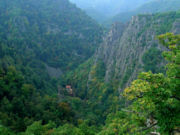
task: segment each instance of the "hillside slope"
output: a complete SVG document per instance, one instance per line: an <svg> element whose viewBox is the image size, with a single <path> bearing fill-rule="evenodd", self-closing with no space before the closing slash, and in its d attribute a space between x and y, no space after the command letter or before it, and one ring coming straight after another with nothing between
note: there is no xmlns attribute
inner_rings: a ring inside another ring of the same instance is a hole
<svg viewBox="0 0 180 135"><path fill-rule="evenodd" d="M106 67L105 81L108 82L113 79L118 79L121 83L122 88L127 86L137 75L141 71L145 70L146 71L150 70L153 72L159 72L159 68L161 64L161 51L163 50L162 46L158 45L156 38L156 36L167 32L176 32L178 35L179 23L179 19L180 15L179 12L172 12L168 13L149 15L140 15L132 18L132 19L126 28L122 27L120 30L116 29L120 27L115 25L109 35L105 40L96 53L96 59L102 60L105 63ZM120 33L123 32L119 37L116 33Z"/></svg>
<svg viewBox="0 0 180 135"><path fill-rule="evenodd" d="M15 67L23 73L27 80L36 85L39 85L37 89L44 89L45 92L47 88L43 88L44 84L51 88L47 91L58 91L55 88L54 84L47 82L50 78L57 78L63 74L61 73L68 71L77 67L81 63L88 59L93 54L99 43L103 32L102 28L82 11L71 4L66 0L41 0L37 1L33 0L28 1L24 0L8 0L4 1L0 1L0 46L4 54L0 60L1 67L6 70L10 65Z"/></svg>
<svg viewBox="0 0 180 135"><path fill-rule="evenodd" d="M28 1L22 0L18 0L12 1L9 0L5 1L0 1L0 21L1 37L4 37L2 41L13 44L16 49L24 53L32 50L35 56L36 57L51 66L61 68L64 70L70 69L77 65L88 58L92 55L97 44L101 39L102 30L95 22L82 11L71 4L66 0L55 0L51 1L47 0L42 0L38 1L32 0Z"/></svg>
<svg viewBox="0 0 180 135"><path fill-rule="evenodd" d="M94 52L101 40L103 29L82 11L70 3L66 0L6 0L2 0L0 3L0 135L13 135L26 130L26 128L36 121L40 121L44 124L48 124L50 120L54 127L69 123L77 123L77 117L69 104L64 102L60 103L56 96L59 89L58 79L62 74L75 68L81 63L88 59ZM9 133L8 129L12 130L14 134ZM40 134L40 131L38 130L35 134Z"/></svg>
<svg viewBox="0 0 180 135"><path fill-rule="evenodd" d="M135 9L145 3L151 1L151 0L118 0L119 1L115 0L70 0L71 2L76 4L79 7L84 10L87 14L100 23L101 23L110 18L118 13L123 12L127 12Z"/></svg>
<svg viewBox="0 0 180 135"><path fill-rule="evenodd" d="M124 12L118 14L108 21L104 23L107 25L109 25L113 23L114 22L126 22L130 20L132 16L140 14L147 14L158 13L172 11L176 11L180 9L180 1L178 0L154 0L150 2L148 2L133 10L132 11Z"/></svg>
<svg viewBox="0 0 180 135"><path fill-rule="evenodd" d="M114 112L112 111L116 110L119 102L123 103L123 99L119 98L122 91L136 78L138 73L142 71L148 71L150 70L155 73L158 72L164 72L163 66L166 62L162 60L161 52L165 49L160 45L156 39L156 36L164 33L169 32L179 33L180 23L180 12L171 12L169 13L150 15L142 15L136 16L132 19L128 25L120 24L119 23L115 24L109 33L105 38L93 57L73 72L69 73L66 77L66 83L70 84L74 87L76 95L82 99L85 99L104 108L104 110L100 113ZM94 107L94 111L96 110Z"/></svg>

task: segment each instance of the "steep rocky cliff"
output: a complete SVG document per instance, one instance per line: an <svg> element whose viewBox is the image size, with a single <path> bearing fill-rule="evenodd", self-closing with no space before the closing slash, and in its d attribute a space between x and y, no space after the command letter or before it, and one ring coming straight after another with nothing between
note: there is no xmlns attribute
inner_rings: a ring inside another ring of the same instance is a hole
<svg viewBox="0 0 180 135"><path fill-rule="evenodd" d="M163 69L160 68L164 63L161 58L161 52L163 49L163 47L157 43L159 42L155 39L157 35L162 34L166 32L173 32L177 34L179 32L180 24L179 14L174 12L166 14L144 15L137 16L133 17L128 25L119 24L115 24L112 29L104 40L104 41L98 49L95 55L95 65L99 60L103 62L106 69L104 78L105 82L109 82L113 80L119 80L119 90L124 88L128 86L137 76L139 72L151 70L153 72L158 72Z"/></svg>
<svg viewBox="0 0 180 135"><path fill-rule="evenodd" d="M95 95L95 97L103 97L103 94L106 93L105 95L112 92L105 92L104 88L108 85L113 91L120 92L132 82L137 76L139 72L145 71L160 72L164 72L163 66L165 63L162 58L162 54L161 53L165 48L158 43L157 38L156 40L157 35L163 34L167 32L173 32L178 35L180 27L180 12L168 12L170 13L147 15L141 15L133 17L131 21L127 24L115 23L109 33L104 37L103 42L97 50L95 54L92 59L80 66L76 71L69 74L67 78L68 83L75 85L77 96L83 96L78 94L84 92L83 97L87 97L85 95L91 99ZM84 67L87 72L83 72Z"/></svg>

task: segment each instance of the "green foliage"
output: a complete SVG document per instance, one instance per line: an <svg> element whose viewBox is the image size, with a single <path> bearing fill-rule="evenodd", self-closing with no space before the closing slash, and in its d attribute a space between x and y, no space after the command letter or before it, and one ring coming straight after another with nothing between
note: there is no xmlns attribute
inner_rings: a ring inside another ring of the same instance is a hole
<svg viewBox="0 0 180 135"><path fill-rule="evenodd" d="M72 85L76 96L80 98L73 98L66 100L74 107L75 111L78 107L78 110L82 110L83 111L79 111L79 113L81 117L90 121L90 123L98 125L103 123L106 117L106 116L109 112L113 112L117 110L119 104L116 103L120 102L118 100L118 91L111 84L107 84L104 82L105 72L105 67L103 62L101 61L97 61L95 66L94 64L92 60L92 58L85 63L81 65L74 71L67 74L63 79L62 83L64 83ZM79 105L79 107L77 103L81 104Z"/></svg>
<svg viewBox="0 0 180 135"><path fill-rule="evenodd" d="M65 75L63 79L61 79L62 81L62 83L60 84L64 85L68 84L72 85L75 89L75 93L77 97L79 97L83 99L85 99L87 95L87 84L86 86L88 79L88 75L90 71L90 68L92 64L92 59L90 59L78 67L75 71L70 72Z"/></svg>
<svg viewBox="0 0 180 135"><path fill-rule="evenodd" d="M133 135L131 134L138 135L147 135L148 132L146 131L141 132L137 132L137 130L139 127L138 123L137 122L133 120L133 115L130 114L132 113L125 111L121 111L114 114L115 113L113 113L109 115L108 116L106 122L106 124L102 130L96 135Z"/></svg>
<svg viewBox="0 0 180 135"><path fill-rule="evenodd" d="M97 133L97 128L95 126L91 126L87 125L87 120L85 123L85 121L80 124L79 127L75 127L74 125L70 124L65 124L56 128L56 125L52 122L47 123L49 124L44 125L43 126L41 121L37 121L39 122L35 122L31 125L27 127L26 131L19 134L20 135L95 135L96 131Z"/></svg>
<svg viewBox="0 0 180 135"><path fill-rule="evenodd" d="M8 71L2 70L0 72L0 89L1 87L0 96L0 115L1 123L4 125L17 132L20 131L24 131L28 125L32 124L33 121L42 120L44 124L54 120L55 124L59 125L68 121L72 122L72 118L74 114L68 104L64 103L57 103L57 98L53 98L48 96L40 96L38 92L31 84L26 84L26 82L24 78L21 73L16 71L15 67L10 67L6 70Z"/></svg>
<svg viewBox="0 0 180 135"><path fill-rule="evenodd" d="M0 1L0 33L1 37L0 41L5 44L12 47L17 54L21 54L29 60L32 59L37 59L44 62L49 65L53 67L60 68L65 71L73 69L86 60L93 54L98 44L101 40L101 37L103 32L102 28L82 11L71 4L66 0L60 0L51 2L51 0L39 0L38 2L34 0L27 1L25 0L16 0L14 1L9 0L5 1Z"/></svg>
<svg viewBox="0 0 180 135"><path fill-rule="evenodd" d="M128 67L124 75L120 81L120 85L122 89L124 87L124 83L125 85L131 76L134 70L136 65L135 60L132 65Z"/></svg>
<svg viewBox="0 0 180 135"><path fill-rule="evenodd" d="M178 126L179 98L179 61L180 57L179 50L179 36L168 34L159 37L160 41L172 51L163 54L170 62L167 66L168 69L166 75L160 74L154 74L150 72L141 74L138 80L134 81L131 87L126 89L124 94L132 103L128 108L120 111L122 100L119 100L118 82L113 80L109 83L105 83L105 64L101 61L97 61L93 64L93 57L77 68L76 67L81 63L88 59L93 54L96 47L101 42L102 30L98 25L81 11L67 1L63 0L56 1L44 0L35 1L35 0L8 0L4 1L0 1L0 135L75 135L96 135L99 131L99 135L133 134L137 134L143 135L155 130L155 128L144 131L141 131L146 125L147 118L151 117L156 120L159 127L159 131L165 134L171 133L173 129ZM144 56L145 69L157 72L154 66L158 63L160 58L158 50L150 49ZM153 19L162 18L168 22L160 28L157 32L164 32L166 27L170 29L175 18L179 16L179 13L169 13L167 17L159 15L154 15ZM68 73L61 79L59 84L58 80L47 73L47 66L59 68L65 72L74 69L73 71ZM135 65L135 61L133 66L128 68L122 81L123 84L128 80ZM62 99L53 94L59 90L60 84L63 92ZM71 85L73 90L73 95L69 95L65 88L66 85ZM101 128L108 114L105 127ZM159 25L154 24L154 28Z"/></svg>
<svg viewBox="0 0 180 135"><path fill-rule="evenodd" d="M151 14L153 15L148 15L142 14L138 15L138 17L141 21L142 18L144 20L145 18L147 22L146 24L138 35L139 36L143 33L151 26L153 31L155 31L157 36L158 35L163 34L168 32L171 31L173 24L174 23L176 19L180 17L180 15L179 11L173 12L161 13Z"/></svg>
<svg viewBox="0 0 180 135"><path fill-rule="evenodd" d="M72 86L76 97L79 98L71 98L67 100L75 110L78 108L78 110L81 110L78 117L90 120L94 124L101 124L105 122L106 116L110 113L115 112L125 106L124 103L124 98L119 98L119 88L125 89L125 85L129 81L136 66L136 60L132 61L132 65L127 68L125 73L121 77L114 75L111 81L108 84L105 79L106 69L105 65L102 60L98 60L93 63L93 59L91 59L86 62L78 67L76 70L69 73L64 77L62 83L64 86L68 84ZM160 31L163 32L170 29L168 26L172 26L172 24L179 16L179 12L171 12L169 13L149 15L140 15L138 18L143 22L144 19L148 20L147 25L142 28L142 32L139 36L143 38L141 39L146 42L144 38L141 34L147 30L151 26L153 31L157 33ZM152 71L154 74L159 72L164 73L165 68L161 66L165 64L162 57L161 51L154 46L147 50L142 57L143 67L145 71ZM161 23L165 24L168 28L161 31ZM78 103L83 106L79 108ZM140 125L136 125L137 129ZM93 121L99 121L97 123ZM136 68L141 68L140 66Z"/></svg>
<svg viewBox="0 0 180 135"><path fill-rule="evenodd" d="M81 130L76 127L75 127L72 125L67 124L65 125L64 125L60 127L57 128L54 133L51 134L54 135L77 135L75 134L80 135L84 135L84 134Z"/></svg>
<svg viewBox="0 0 180 135"><path fill-rule="evenodd" d="M142 60L144 64L144 70L147 71L152 71L154 73L160 72L160 68L161 69L159 66L162 61L162 57L161 53L162 53L159 49L152 47L154 48L151 48L145 52L143 56L142 55Z"/></svg>
<svg viewBox="0 0 180 135"><path fill-rule="evenodd" d="M7 128L1 125L0 126L0 135L16 135L13 133Z"/></svg>
<svg viewBox="0 0 180 135"><path fill-rule="evenodd" d="M103 128L97 135L133 135L131 134L140 135L146 135L152 132L160 133L164 135L170 135L174 133L174 130L178 130L179 122L180 114L179 116L180 106L179 108L180 100L179 101L180 94L179 90L180 86L180 78L179 80L180 70L179 65L180 63L179 59L180 51L180 35L174 35L170 33L166 33L168 34L158 36L160 43L161 43L168 48L169 51L163 53L163 55L168 62L167 67L166 75L159 73L154 74L151 72L144 72L139 75L138 79L132 82L131 86L124 90L123 95L127 100L128 106L115 113L109 114L106 120L106 124Z"/></svg>
<svg viewBox="0 0 180 135"><path fill-rule="evenodd" d="M162 74L154 74L150 72L144 73L139 74L139 79L134 81L131 86L125 90L124 94L129 100L133 101L132 105L129 107L132 109L133 113L141 113L140 119L141 118L145 118L143 123L146 123L145 122L147 118L151 118L155 122L151 124L156 124L160 127L154 130L158 130L163 134L172 134L176 127L178 126L179 114L180 109L179 104L180 102L178 97L179 97L180 80L179 78L180 72L179 68L180 64L179 60L180 50L180 35L174 35L170 33L167 33L167 34L159 36L159 39L162 44L167 47L171 51L165 52L163 53L164 57L169 61L169 65L168 63L167 66L166 76ZM139 120L138 118L137 121Z"/></svg>
<svg viewBox="0 0 180 135"><path fill-rule="evenodd" d="M55 124L51 122L46 125L42 125L42 122L38 121L40 122L34 122L32 125L28 126L25 132L26 133L21 133L21 135L48 135L52 133L53 131L53 127L57 126Z"/></svg>
<svg viewBox="0 0 180 135"><path fill-rule="evenodd" d="M157 26L157 24L154 24L154 26L156 29L157 36L158 35L163 34L170 31L172 28L173 23L175 19L180 17L180 13L178 11L176 12L162 13L155 14L154 17L155 20L162 19L160 20L166 23L163 23L159 22L160 25Z"/></svg>
<svg viewBox="0 0 180 135"><path fill-rule="evenodd" d="M47 66L53 68L57 68L65 72L75 68L81 63L88 59L94 52L97 46L101 41L103 29L82 11L75 6L71 4L66 0L50 1L52 0L38 0L40 1L32 0L13 0L15 1L8 0L6 1L0 1L0 119L3 126L2 132L6 131L6 127L16 133L23 131L28 127L27 134L41 134L45 134L44 125L48 124L52 120L55 124L55 128L68 122L72 124L76 124L77 120L75 116L76 112L72 111L71 105L75 105L67 102L58 102L59 100L55 93L57 93L59 84L57 78L53 78L48 72ZM35 122L40 120L43 122L41 123Z"/></svg>

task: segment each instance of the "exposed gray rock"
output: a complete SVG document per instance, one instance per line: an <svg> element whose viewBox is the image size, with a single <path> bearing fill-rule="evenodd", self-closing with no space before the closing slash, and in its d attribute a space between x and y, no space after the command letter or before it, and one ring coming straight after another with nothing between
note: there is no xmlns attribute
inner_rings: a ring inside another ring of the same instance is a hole
<svg viewBox="0 0 180 135"><path fill-rule="evenodd" d="M104 38L103 42L97 50L95 55L94 56L94 66L100 60L104 62L106 70L105 76L104 78L105 82L109 82L113 80L118 80L119 84L119 91L121 91L130 84L133 80L137 78L138 73L144 71L142 59L142 57L146 51L153 47L154 47L162 51L166 49L161 45L158 42L156 38L158 34L165 34L161 32L162 30L162 24L166 23L166 20L163 18L158 18L157 20L157 16L151 15L140 15L142 16L137 16L133 17L129 24L126 25L119 23L114 24L112 28L105 38ZM180 32L180 21L177 17L172 24L172 27L170 31L167 30L166 32L173 32L176 34ZM164 61L162 60L163 61L158 64L160 65L158 66L163 65Z"/></svg>
<svg viewBox="0 0 180 135"><path fill-rule="evenodd" d="M56 78L58 78L64 73L60 70L62 69L51 67L46 64L45 66L46 66L47 71L50 76Z"/></svg>

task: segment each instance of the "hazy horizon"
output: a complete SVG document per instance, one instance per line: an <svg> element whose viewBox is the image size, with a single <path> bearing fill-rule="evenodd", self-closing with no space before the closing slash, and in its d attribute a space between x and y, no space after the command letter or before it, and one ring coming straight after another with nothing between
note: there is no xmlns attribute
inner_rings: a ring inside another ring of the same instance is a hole
<svg viewBox="0 0 180 135"><path fill-rule="evenodd" d="M71 0L69 1L77 5L77 7L78 7L86 11L87 10L93 10L99 12L99 13L104 15L107 16L113 16L121 12L125 12L130 11L150 1L154 1L152 0L118 0L120 1L114 0Z"/></svg>

